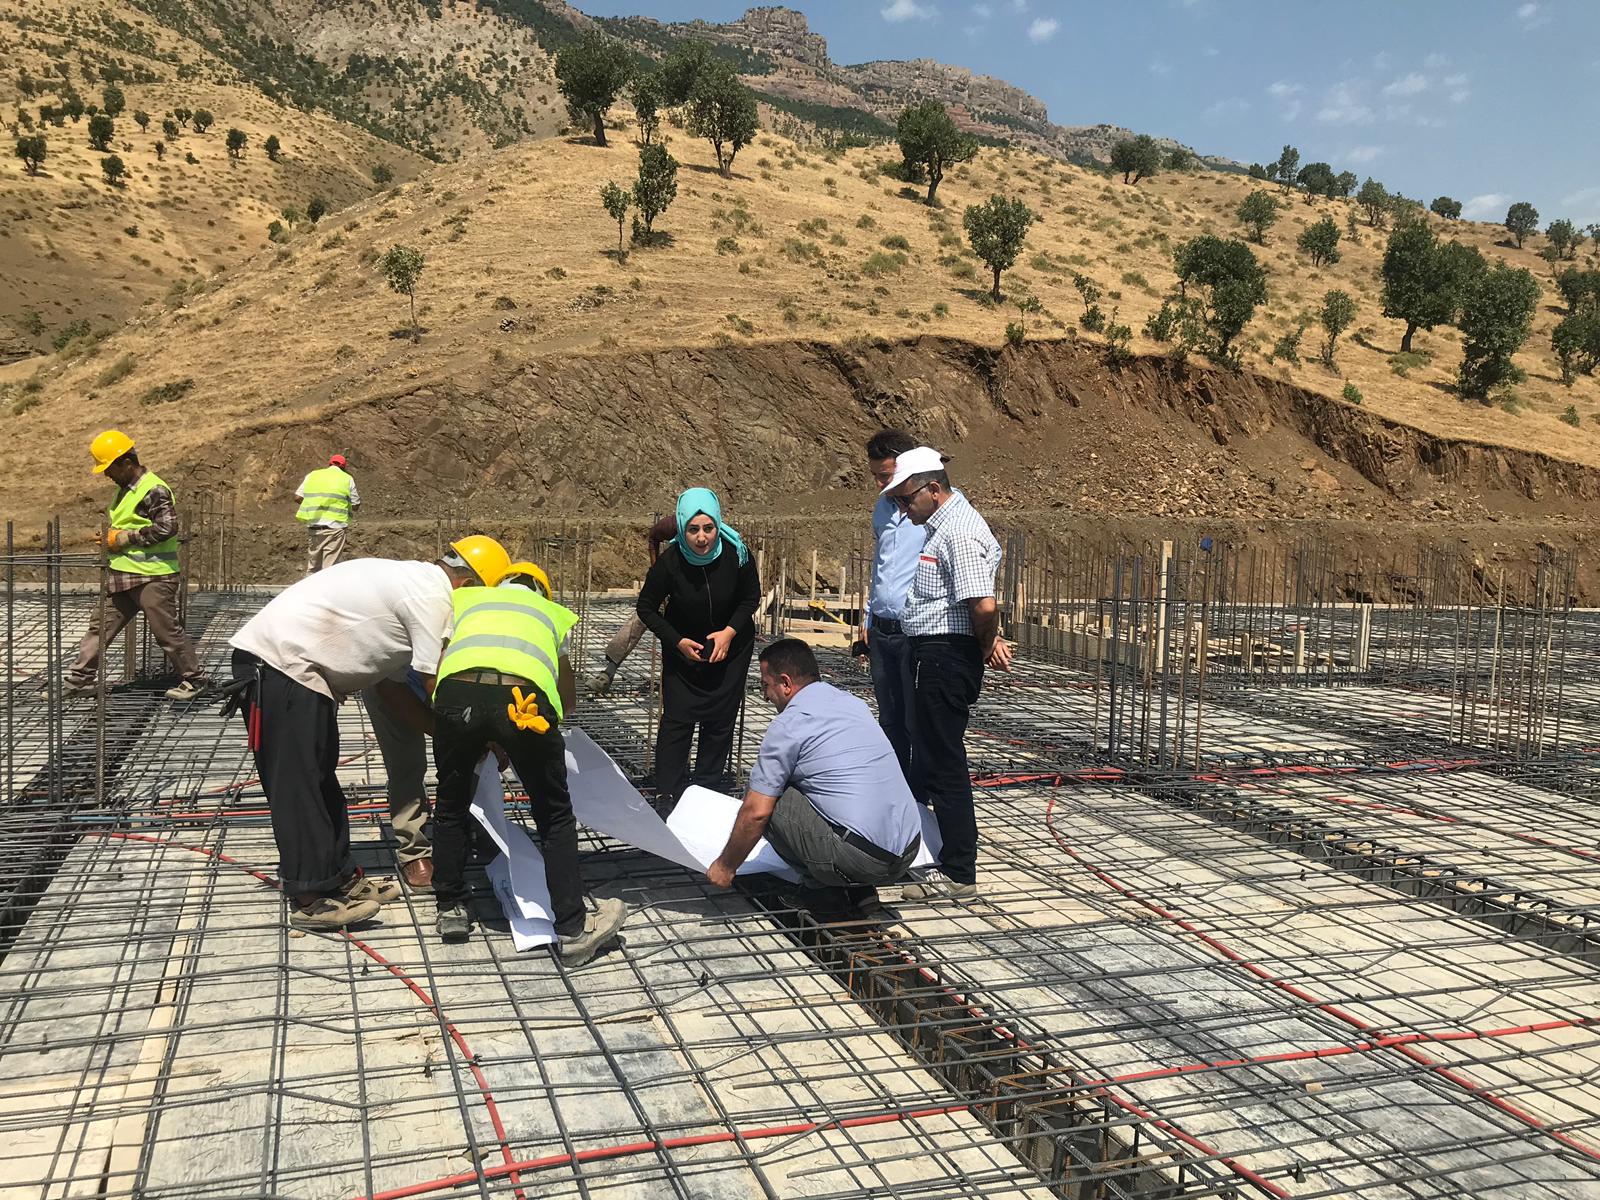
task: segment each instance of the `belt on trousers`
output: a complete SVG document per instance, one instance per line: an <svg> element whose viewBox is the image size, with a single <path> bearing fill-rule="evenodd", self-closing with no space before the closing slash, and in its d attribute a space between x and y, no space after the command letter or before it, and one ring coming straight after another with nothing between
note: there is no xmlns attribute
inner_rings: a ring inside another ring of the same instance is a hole
<svg viewBox="0 0 1600 1200"><path fill-rule="evenodd" d="M444 681L457 680L464 682L511 687L531 687L535 685L525 678L489 670L468 670L451 675Z"/></svg>
<svg viewBox="0 0 1600 1200"><path fill-rule="evenodd" d="M874 630L880 631L892 635L901 635L903 631L902 623L898 620L875 616L871 616L870 627Z"/></svg>
<svg viewBox="0 0 1600 1200"><path fill-rule="evenodd" d="M894 865L914 857L920 847L921 841L920 834L914 836L912 843L904 850L897 854L886 851L860 834L829 821L828 823L846 844L885 864Z"/></svg>
<svg viewBox="0 0 1600 1200"><path fill-rule="evenodd" d="M910 640L915 644L947 643L957 645L977 645L976 635L955 633L936 633L927 635L913 635Z"/></svg>

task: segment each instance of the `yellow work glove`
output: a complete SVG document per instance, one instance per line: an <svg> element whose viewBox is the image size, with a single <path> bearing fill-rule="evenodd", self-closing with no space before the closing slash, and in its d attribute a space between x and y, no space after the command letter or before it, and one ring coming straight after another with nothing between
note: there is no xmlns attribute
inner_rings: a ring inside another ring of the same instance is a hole
<svg viewBox="0 0 1600 1200"><path fill-rule="evenodd" d="M550 722L538 712L537 695L531 694L525 697L519 687L513 687L514 702L507 706L508 717L517 728L542 733L549 732Z"/></svg>
<svg viewBox="0 0 1600 1200"><path fill-rule="evenodd" d="M132 530L114 529L109 529L106 535L106 546L108 550L114 551L125 545L130 539L132 535Z"/></svg>

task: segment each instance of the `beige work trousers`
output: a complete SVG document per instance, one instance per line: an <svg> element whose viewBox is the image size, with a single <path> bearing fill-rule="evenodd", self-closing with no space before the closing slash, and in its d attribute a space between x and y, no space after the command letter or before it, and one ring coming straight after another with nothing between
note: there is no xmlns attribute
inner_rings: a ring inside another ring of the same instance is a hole
<svg viewBox="0 0 1600 1200"><path fill-rule="evenodd" d="M179 597L183 585L181 573L154 577L130 589L107 595L103 607L107 628L100 629L102 606L97 603L91 614L89 628L80 643L75 661L66 673L70 683L86 687L94 684L100 655L134 617L143 612L152 636L185 681L204 679L195 649L178 619Z"/></svg>
<svg viewBox="0 0 1600 1200"><path fill-rule="evenodd" d="M432 846L424 828L431 812L425 779L428 759L425 735L409 727L391 714L374 688L363 690L360 694L380 750L384 767L391 825L396 836L396 855L400 864L432 856Z"/></svg>
<svg viewBox="0 0 1600 1200"><path fill-rule="evenodd" d="M341 525L312 525L308 529L307 576L338 562L344 550L348 527Z"/></svg>

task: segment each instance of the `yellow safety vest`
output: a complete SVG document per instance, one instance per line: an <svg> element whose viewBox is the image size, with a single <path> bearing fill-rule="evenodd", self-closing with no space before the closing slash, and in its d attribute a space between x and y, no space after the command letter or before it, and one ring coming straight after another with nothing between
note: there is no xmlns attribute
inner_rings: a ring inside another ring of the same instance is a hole
<svg viewBox="0 0 1600 1200"><path fill-rule="evenodd" d="M147 547L120 549L109 554L109 565L112 570L130 574L154 577L176 574L179 570L179 539L176 535ZM108 511L109 524L115 530L136 530L148 528L153 522L134 511L152 489L167 486L154 472L147 469L134 484L121 492Z"/></svg>
<svg viewBox="0 0 1600 1200"><path fill-rule="evenodd" d="M557 682L560 644L579 619L574 612L524 588L460 587L453 592L454 632L439 666L437 681L466 671L487 670L528 679L542 691L559 719L564 715Z"/></svg>
<svg viewBox="0 0 1600 1200"><path fill-rule="evenodd" d="M297 512L297 520L308 523L333 523L349 525L351 512L350 498L353 481L351 476L336 466L330 466L309 472L301 487L301 503Z"/></svg>

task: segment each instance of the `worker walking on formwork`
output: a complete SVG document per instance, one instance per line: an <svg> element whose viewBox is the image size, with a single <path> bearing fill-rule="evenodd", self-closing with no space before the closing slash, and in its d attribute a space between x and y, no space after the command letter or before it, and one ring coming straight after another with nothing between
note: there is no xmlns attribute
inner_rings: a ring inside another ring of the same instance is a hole
<svg viewBox="0 0 1600 1200"><path fill-rule="evenodd" d="M295 519L307 525L307 576L336 563L342 556L352 515L361 502L355 480L346 469L347 461L343 454L333 454L327 466L308 472L294 494L299 504Z"/></svg>
<svg viewBox="0 0 1600 1200"><path fill-rule="evenodd" d="M434 846L438 933L444 941L465 940L471 929L465 871L471 804L480 769L492 744L504 749L526 791L534 823L539 831L559 957L567 967L585 964L618 932L627 915L621 899L603 899L588 913L579 865L576 822L570 798L561 723L575 703L575 683L566 644L578 616L552 600L548 576L533 563L510 565L499 587L463 587L453 595L454 631L439 666L434 702L439 722L434 744L439 784Z"/></svg>
<svg viewBox="0 0 1600 1200"><path fill-rule="evenodd" d="M64 682L68 692L93 692L101 654L136 614L143 612L152 636L178 670L179 682L165 693L172 700L188 700L199 696L209 685L178 614L183 585L178 538L178 515L173 491L158 475L141 464L132 438L118 430L107 430L90 443L95 471L116 483L118 491L108 510L109 529L107 534L109 615L98 605Z"/></svg>
<svg viewBox="0 0 1600 1200"><path fill-rule="evenodd" d="M290 903L290 924L304 929L336 929L374 917L382 903L401 895L397 882L367 879L351 859L346 798L338 778L340 740L336 709L348 697L373 688L396 721L372 724L387 762L391 757L387 740L435 732L434 712L406 685L408 671L415 671L430 694L453 623L452 591L498 582L511 562L504 548L490 537L472 536L455 541L438 562L352 559L311 575L281 592L234 635L229 711L242 710L259 778L266 794L280 860L279 878Z"/></svg>

